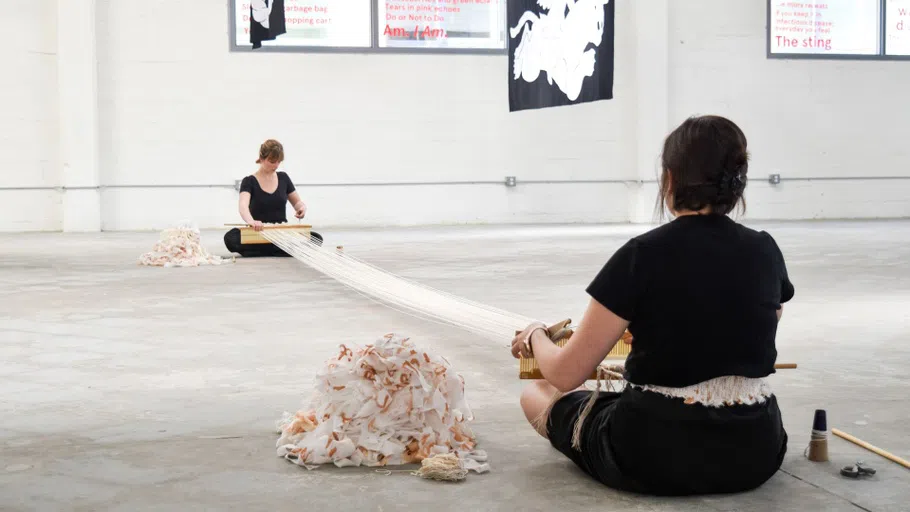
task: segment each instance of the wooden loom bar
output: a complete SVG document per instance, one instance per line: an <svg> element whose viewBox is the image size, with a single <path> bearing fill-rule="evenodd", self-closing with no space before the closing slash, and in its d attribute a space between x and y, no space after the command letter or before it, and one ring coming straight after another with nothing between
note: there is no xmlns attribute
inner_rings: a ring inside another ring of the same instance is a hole
<svg viewBox="0 0 910 512"><path fill-rule="evenodd" d="M542 380L545 378L537 365L535 360L531 359L521 359L521 367L519 373L519 379L524 380ZM775 364L774 369L796 369L798 364L790 363L785 363L783 364ZM596 372L593 372L588 378L588 380L596 380L597 376ZM607 376L601 380L622 380L616 377ZM529 362L526 368L525 363L526 361Z"/></svg>
<svg viewBox="0 0 910 512"><path fill-rule="evenodd" d="M631 351L631 343L632 337L627 329L606 357L605 362L625 360ZM540 380L544 378L535 358L520 358L519 379L526 380ZM573 331L567 327L571 320L565 320L548 328L548 333L556 345L562 347L566 344ZM797 363L779 363L774 365L774 369L797 369ZM593 371L587 380L597 380L597 372ZM607 376L606 380L620 380L619 377Z"/></svg>
<svg viewBox="0 0 910 512"><path fill-rule="evenodd" d="M255 231L252 227L246 224L226 224L227 227L239 227L241 234L241 244L269 244L271 242L262 236L260 232ZM298 231L310 236L312 226L307 224L280 224L278 225L269 225L263 226L263 230L289 230Z"/></svg>

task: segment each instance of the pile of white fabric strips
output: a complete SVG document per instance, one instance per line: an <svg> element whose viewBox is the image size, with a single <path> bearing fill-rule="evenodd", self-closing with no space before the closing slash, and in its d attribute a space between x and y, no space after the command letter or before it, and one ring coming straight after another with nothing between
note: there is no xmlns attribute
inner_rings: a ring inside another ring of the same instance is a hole
<svg viewBox="0 0 910 512"><path fill-rule="evenodd" d="M207 252L201 243L200 231L188 222L180 224L175 228L162 231L158 240L151 251L141 255L139 259L139 265L166 267L191 267L205 265L218 265L231 262L232 260L213 255Z"/></svg>
<svg viewBox="0 0 910 512"><path fill-rule="evenodd" d="M463 469L480 473L489 471L485 453L475 450L476 440L466 423L474 419L465 398L463 378L454 371L448 361L419 348L408 338L388 333L373 344L351 348L341 344L338 356L331 358L317 375L315 394L307 407L292 415L286 412L278 424L278 456L310 469L329 462L339 467L356 466L387 466L416 463L438 454L453 454L463 460Z"/></svg>

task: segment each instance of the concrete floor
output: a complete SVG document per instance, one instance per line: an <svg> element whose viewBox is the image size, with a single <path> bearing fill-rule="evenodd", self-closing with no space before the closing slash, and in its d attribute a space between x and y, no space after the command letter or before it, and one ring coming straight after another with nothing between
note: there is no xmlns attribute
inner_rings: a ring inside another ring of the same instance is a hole
<svg viewBox="0 0 910 512"><path fill-rule="evenodd" d="M506 346L477 339L457 330L408 317L367 300L291 259L241 260L227 266L167 269L136 266L138 255L151 249L158 233L80 235L40 234L0 235L0 510L421 510L621 510L678 511L841 510L910 511L910 471L839 439L830 439L830 464L809 463L803 456L815 408L826 408L830 424L910 460L910 321L910 222L851 222L766 225L783 248L797 292L784 317L779 336L780 360L801 365L772 377L792 440L783 470L756 492L733 496L657 499L615 493L587 479L527 426L516 403L521 384ZM465 377L481 448L489 452L492 472L455 485L425 481L402 472L385 475L369 469L302 469L276 457L274 424L284 410L294 411L308 395L315 372L340 343L366 343L394 329L445 355ZM395 273L469 298L544 319L579 318L587 301L583 288L615 249L641 227L523 227L352 231L323 231L326 241ZM878 469L877 476L860 482L841 478L836 469L862 458ZM224 254L219 233L206 232L203 239L213 252Z"/></svg>

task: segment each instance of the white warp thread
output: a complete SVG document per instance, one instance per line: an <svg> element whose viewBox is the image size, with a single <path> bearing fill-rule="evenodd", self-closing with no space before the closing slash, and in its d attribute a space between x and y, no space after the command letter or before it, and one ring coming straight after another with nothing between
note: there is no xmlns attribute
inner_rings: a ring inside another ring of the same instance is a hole
<svg viewBox="0 0 910 512"><path fill-rule="evenodd" d="M498 342L513 339L515 331L524 329L532 319L477 303L412 282L377 268L349 255L315 244L304 234L290 230L262 230L263 237L312 268L342 283L395 309L403 310L407 313L456 326ZM713 408L728 405L762 403L773 394L766 379L752 379L735 376L727 376L684 388L631 385L671 397L683 398L687 403L699 403Z"/></svg>
<svg viewBox="0 0 910 512"><path fill-rule="evenodd" d="M307 235L293 230L266 229L260 232L263 237L298 260L347 286L392 308L433 321L449 324L498 342L512 339L516 332L527 327L533 319L481 304L416 283L382 270L347 254L313 243Z"/></svg>

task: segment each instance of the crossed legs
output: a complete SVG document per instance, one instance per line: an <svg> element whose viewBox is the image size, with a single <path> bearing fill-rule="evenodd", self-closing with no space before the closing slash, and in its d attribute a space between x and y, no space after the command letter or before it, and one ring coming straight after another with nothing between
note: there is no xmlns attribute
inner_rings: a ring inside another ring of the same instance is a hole
<svg viewBox="0 0 910 512"><path fill-rule="evenodd" d="M247 244L245 245L241 243L241 233L239 228L233 228L224 234L224 242L226 247L230 252L239 254L244 257L290 257L290 255L278 247L272 244ZM321 246L323 242L323 238L321 234L310 231L311 239L315 244Z"/></svg>
<svg viewBox="0 0 910 512"><path fill-rule="evenodd" d="M546 438L546 428L550 409L552 405L562 394L553 386L545 380L541 379L532 382L523 389L520 398L520 404L528 422L534 427L538 434Z"/></svg>

